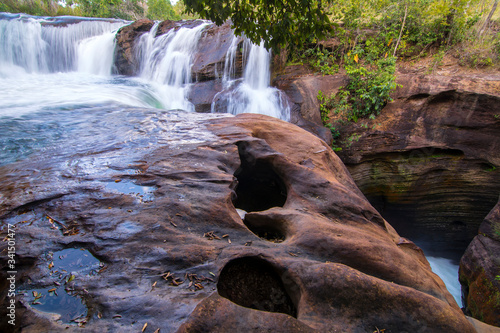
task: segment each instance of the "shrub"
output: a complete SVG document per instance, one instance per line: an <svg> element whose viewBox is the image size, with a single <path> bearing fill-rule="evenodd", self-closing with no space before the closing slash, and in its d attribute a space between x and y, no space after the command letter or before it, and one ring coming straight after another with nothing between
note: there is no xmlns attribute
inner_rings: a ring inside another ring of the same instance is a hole
<svg viewBox="0 0 500 333"><path fill-rule="evenodd" d="M348 75L349 81L345 87L341 88L334 98L336 102L334 109L336 113L344 113L348 120L356 122L360 118L372 115L378 115L384 106L391 100L390 93L396 88L395 77L395 57L389 57L378 60L371 68L356 64L346 65L346 74Z"/></svg>

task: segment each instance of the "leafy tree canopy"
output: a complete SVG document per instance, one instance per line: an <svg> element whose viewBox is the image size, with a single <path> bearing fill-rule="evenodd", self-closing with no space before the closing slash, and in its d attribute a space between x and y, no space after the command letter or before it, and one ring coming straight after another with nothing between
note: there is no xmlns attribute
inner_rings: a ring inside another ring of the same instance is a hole
<svg viewBox="0 0 500 333"><path fill-rule="evenodd" d="M333 28L325 5L334 1L330 0L323 1L319 0L184 0L188 13L198 13L201 18L208 19L219 25L230 19L237 35L243 34L253 42L259 45L262 39L266 48L272 48L276 50L282 47L292 47L303 44L307 40L324 37Z"/></svg>
<svg viewBox="0 0 500 333"><path fill-rule="evenodd" d="M169 0L147 0L148 9L147 18L155 20L160 20L177 19L176 15L172 6Z"/></svg>

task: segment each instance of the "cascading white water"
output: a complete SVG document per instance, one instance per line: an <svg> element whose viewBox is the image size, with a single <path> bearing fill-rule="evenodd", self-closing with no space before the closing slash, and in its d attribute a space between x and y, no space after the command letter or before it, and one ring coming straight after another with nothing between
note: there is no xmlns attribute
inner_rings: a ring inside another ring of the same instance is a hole
<svg viewBox="0 0 500 333"><path fill-rule="evenodd" d="M458 279L458 275L459 265L454 263L451 259L438 257L434 257L428 256L427 259L431 267L433 272L439 276L445 284L448 290L455 300L460 307L463 305L462 298L462 294L461 287L460 283Z"/></svg>
<svg viewBox="0 0 500 333"><path fill-rule="evenodd" d="M180 26L163 35L156 36L158 24L137 43L137 49L141 63L140 77L128 77L112 75L116 30L129 22L71 17L37 17L20 14L0 13L0 148L0 164L9 163L52 145L85 121L91 120L95 111L101 115L109 112L125 118L133 112L130 107L146 108L154 112L158 109L183 109L193 112L194 108L187 98L192 81L191 66L202 30L211 23L195 22L186 27ZM262 48L245 41L243 55L245 67L243 80L236 78L236 57L239 53L239 37L235 39L226 58L224 81L225 92L218 95L219 99L226 98L224 112L238 113L247 112L262 113L288 120L288 110L280 92L276 89L269 87L269 53ZM110 137L123 137L113 133L93 134L91 143L78 134L82 139L79 144L96 146L96 141L105 143ZM128 132L127 121L121 121L122 131ZM150 117L154 124L156 118Z"/></svg>
<svg viewBox="0 0 500 333"><path fill-rule="evenodd" d="M202 31L210 23L203 23L193 28L179 27L157 37L158 22L148 33L142 35L136 47L141 64L140 78L115 79L109 84L114 54L114 35L118 28L127 22L110 22L103 20L86 20L79 18L52 19L19 15L14 18L0 19L0 77L17 78L18 82L0 82L0 88L12 91L12 85L25 86L23 90L16 90L0 102L0 106L33 105L33 110L71 103L94 102L100 103L118 102L130 105L194 111L194 105L187 100L190 87L192 60ZM235 78L236 67L235 60L240 39L235 37L226 58L226 65L224 69L224 89L216 98L225 106L216 112L241 113L261 113L289 121L289 108L284 94L270 86L270 54L261 46L254 45L245 39L243 49L244 71L243 80ZM28 109L10 109L10 114L32 112ZM85 82L87 89L77 82ZM59 84L66 81L66 86Z"/></svg>
<svg viewBox="0 0 500 333"><path fill-rule="evenodd" d="M78 54L82 42L90 38L114 31L123 26L124 22L86 21L70 24L54 24L43 19L26 16L22 16L18 19L12 20L0 20L0 61L2 67L15 66L22 68L29 73L45 73L68 72L77 70L78 57L83 57ZM105 50L99 51L101 57Z"/></svg>
<svg viewBox="0 0 500 333"><path fill-rule="evenodd" d="M113 65L114 57L115 41L114 43L116 32L108 32L101 35L85 39L80 42L77 49L77 71L98 75L107 76L111 75L111 70Z"/></svg>
<svg viewBox="0 0 500 333"><path fill-rule="evenodd" d="M71 17L55 19L20 15L13 18L3 19L0 14L0 116L14 117L55 108L74 108L84 105L118 104L145 107L155 107L160 104L155 94L146 84L129 79L111 76L114 54L116 30L128 22L98 20L94 21Z"/></svg>
<svg viewBox="0 0 500 333"><path fill-rule="evenodd" d="M4 73L8 70L18 70L30 72L37 72L41 69L46 70L47 68L46 60L44 56L47 47L47 42L42 39L42 27L36 20L31 19L26 22L18 20L0 20L0 68Z"/></svg>
<svg viewBox="0 0 500 333"><path fill-rule="evenodd" d="M286 121L290 121L290 107L285 95L278 89L270 86L270 53L263 47L263 43L259 45L252 44L248 39L244 39L243 56L243 61L245 65L244 75L242 80L234 79L235 60L238 42L238 38L234 37L232 44L226 55L226 67L223 80L224 88L220 93L216 95L212 104L212 112L219 112L224 111L235 115L243 113L254 113L263 114L278 118Z"/></svg>
<svg viewBox="0 0 500 333"><path fill-rule="evenodd" d="M158 93L164 108L171 109L181 109L189 111L194 111L194 105L187 99L191 81L191 76L192 58L196 51L196 48L202 31L209 23L205 23L201 24L194 28L190 28L182 27L177 30L173 29L163 35L156 37L156 35L159 23L157 22L153 27L150 32L142 35L136 47L137 56L141 59L141 72L140 76L154 86Z"/></svg>

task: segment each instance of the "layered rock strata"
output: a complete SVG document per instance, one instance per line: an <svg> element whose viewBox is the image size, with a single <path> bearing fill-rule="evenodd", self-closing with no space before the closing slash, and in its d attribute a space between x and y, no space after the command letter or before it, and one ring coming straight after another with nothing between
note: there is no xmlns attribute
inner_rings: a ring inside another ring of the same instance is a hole
<svg viewBox="0 0 500 333"><path fill-rule="evenodd" d="M335 145L343 149L337 153L348 168L356 183L372 204L403 234L410 235L421 242L449 248L454 254L462 252L475 235L482 220L496 203L500 189L499 167L500 163L500 77L493 75L446 76L401 74L396 78L399 86L393 95L394 101L388 104L375 119L362 119L357 123L336 124L342 135ZM289 72L275 78L275 85L287 92L305 119L321 124L317 98L318 90L327 96L337 91L347 81L343 75L325 76L312 75L303 70L290 68Z"/></svg>

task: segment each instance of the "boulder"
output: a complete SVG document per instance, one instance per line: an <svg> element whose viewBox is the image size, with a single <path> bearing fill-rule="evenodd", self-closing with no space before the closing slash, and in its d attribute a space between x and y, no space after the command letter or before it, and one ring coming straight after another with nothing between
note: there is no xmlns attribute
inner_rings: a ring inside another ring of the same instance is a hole
<svg viewBox="0 0 500 333"><path fill-rule="evenodd" d="M499 255L500 251L500 200L480 226L478 234L470 244L461 260L459 276L463 291L465 303L465 311L473 317L491 325L500 326L500 259Z"/></svg>
<svg viewBox="0 0 500 333"><path fill-rule="evenodd" d="M235 37L230 23L227 22L220 26L213 24L208 27L203 31L198 45L196 54L194 56L192 69L193 81L197 82L218 79L222 79L224 72L226 57L227 52L232 44ZM240 50L243 40L240 36L236 41L237 48L234 67L234 73L235 77L241 77L243 68L242 61L242 53Z"/></svg>
<svg viewBox="0 0 500 333"><path fill-rule="evenodd" d="M365 119L341 127L342 137L339 155L346 165L357 184L370 201L399 232L405 235L412 234L412 240L418 240L433 247L444 248L456 253L462 253L475 235L482 220L496 203L500 192L500 114L500 76L480 78L476 77L403 76L398 77L398 82L403 85L394 93L394 101L388 104L374 120Z"/></svg>
<svg viewBox="0 0 500 333"><path fill-rule="evenodd" d="M109 331L134 332L159 329L163 332L238 331L310 332L317 331L368 332L476 332L437 275L433 273L421 250L410 241L400 237L369 203L357 187L341 161L325 142L294 125L265 116L249 114L233 117L172 111L154 113L154 124L168 126L157 132L154 127L134 126L126 143L98 143L84 151L83 147L59 148L0 168L0 217L3 228L15 229L16 257L15 283L20 292L15 296L17 331ZM8 287L1 288L0 316L6 317ZM86 311L74 314L66 302L75 302L84 305ZM7 269L1 269L0 282L6 287ZM0 256L1 267L7 266L8 256ZM7 252L8 242L1 242L0 251ZM3 320L1 330L13 329ZM129 115L126 123L136 120Z"/></svg>
<svg viewBox="0 0 500 333"><path fill-rule="evenodd" d="M139 37L143 34L150 31L154 24L154 22L148 19L141 19L121 28L116 35L116 43L114 59L114 65L113 72L120 75L133 76L138 74L140 70L140 64L139 59L137 59L134 47L137 42Z"/></svg>

